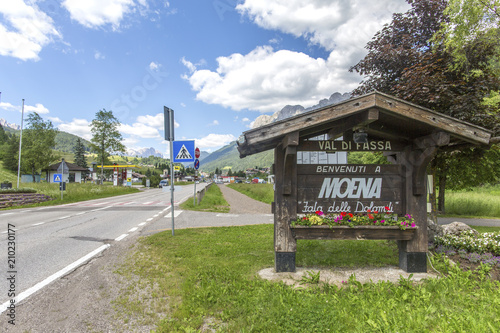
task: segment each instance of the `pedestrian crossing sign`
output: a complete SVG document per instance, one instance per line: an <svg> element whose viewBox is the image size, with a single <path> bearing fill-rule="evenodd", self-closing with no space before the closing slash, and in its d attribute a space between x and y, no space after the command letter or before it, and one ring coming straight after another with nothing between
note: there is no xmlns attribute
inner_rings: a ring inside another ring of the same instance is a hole
<svg viewBox="0 0 500 333"><path fill-rule="evenodd" d="M54 174L53 177L53 181L54 183L58 183L62 182L62 174Z"/></svg>
<svg viewBox="0 0 500 333"><path fill-rule="evenodd" d="M174 158L173 162L194 162L195 142L194 140L188 140L186 141L174 141L173 144L173 154Z"/></svg>

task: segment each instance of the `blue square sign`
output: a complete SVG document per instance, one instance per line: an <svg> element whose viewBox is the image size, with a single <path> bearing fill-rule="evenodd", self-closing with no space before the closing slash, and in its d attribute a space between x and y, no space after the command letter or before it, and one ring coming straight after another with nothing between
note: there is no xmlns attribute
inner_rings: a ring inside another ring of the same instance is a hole
<svg viewBox="0 0 500 333"><path fill-rule="evenodd" d="M62 182L62 174L53 174L53 181L54 183L58 183Z"/></svg>
<svg viewBox="0 0 500 333"><path fill-rule="evenodd" d="M189 140L185 141L174 141L173 144L173 155L174 157L173 162L181 163L186 162L194 162L195 158L195 141L193 140Z"/></svg>

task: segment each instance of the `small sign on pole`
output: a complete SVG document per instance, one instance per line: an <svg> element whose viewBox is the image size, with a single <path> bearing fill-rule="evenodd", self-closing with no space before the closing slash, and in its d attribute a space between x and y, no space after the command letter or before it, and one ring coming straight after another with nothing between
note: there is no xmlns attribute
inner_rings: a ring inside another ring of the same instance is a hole
<svg viewBox="0 0 500 333"><path fill-rule="evenodd" d="M172 236L174 236L174 168L173 164L174 160L173 152L174 134L174 111L168 107L164 106L164 124L165 140L169 141L170 145L170 176L171 182L170 180L171 190L171 208Z"/></svg>

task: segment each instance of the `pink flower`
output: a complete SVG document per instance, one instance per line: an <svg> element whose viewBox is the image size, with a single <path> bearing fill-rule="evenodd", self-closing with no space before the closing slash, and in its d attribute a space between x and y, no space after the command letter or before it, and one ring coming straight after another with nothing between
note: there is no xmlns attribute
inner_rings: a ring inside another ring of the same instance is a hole
<svg viewBox="0 0 500 333"><path fill-rule="evenodd" d="M385 220L382 220L379 222L384 223L385 223Z"/></svg>
<svg viewBox="0 0 500 333"><path fill-rule="evenodd" d="M413 228L417 225L413 222L412 224L411 224L412 229Z"/></svg>
<svg viewBox="0 0 500 333"><path fill-rule="evenodd" d="M321 216L325 214L323 212L318 210L319 211L314 212L319 216Z"/></svg>

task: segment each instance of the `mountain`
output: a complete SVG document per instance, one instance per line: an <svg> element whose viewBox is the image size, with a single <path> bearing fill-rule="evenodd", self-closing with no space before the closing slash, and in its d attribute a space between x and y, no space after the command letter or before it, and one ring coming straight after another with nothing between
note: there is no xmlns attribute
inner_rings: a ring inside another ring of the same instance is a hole
<svg viewBox="0 0 500 333"><path fill-rule="evenodd" d="M246 170L247 168L262 167L270 167L274 161L274 149L249 156L242 159L239 156L236 142L233 142L228 145L210 154L200 162L200 170L208 172L213 172L216 168L223 169L221 168L231 167L233 171ZM350 98L351 94L347 93L342 94L337 92L331 95L328 99L322 99L316 105L306 108L300 105L287 105L272 115L261 115L253 123L252 128L256 128L264 125L278 121L312 110L330 105L339 103Z"/></svg>
<svg viewBox="0 0 500 333"><path fill-rule="evenodd" d="M127 153L125 153L129 156L138 157L147 157L152 156L164 158L163 154L159 151L152 147L148 148L143 148L137 149L127 148Z"/></svg>
<svg viewBox="0 0 500 333"><path fill-rule="evenodd" d="M82 138L76 135L62 131L58 131L58 132L55 138L56 145L53 149L60 152L69 153L74 153L74 148L76 145L77 139L80 139L84 146L86 151L90 151L91 142ZM20 131L20 126L15 124L8 124L5 120L0 118L0 123L5 130L9 133L13 133L14 134L19 135Z"/></svg>
<svg viewBox="0 0 500 333"><path fill-rule="evenodd" d="M348 93L343 94L336 92L331 95L328 99L323 99L319 101L316 105L306 108L300 105L287 105L280 110L276 112L272 115L262 115L256 118L251 128L256 128L278 121L309 111L330 105L339 103L350 98L352 94Z"/></svg>
<svg viewBox="0 0 500 333"><path fill-rule="evenodd" d="M0 125L6 129L8 128L16 130L20 130L20 126L15 124L8 123L5 119L1 118L0 119Z"/></svg>
<svg viewBox="0 0 500 333"><path fill-rule="evenodd" d="M218 150L213 152L201 161L200 162L200 170L207 172L213 172L217 168L221 169L229 167L234 171L245 170L248 168L261 167L270 167L274 160L274 150L271 150L248 156L242 159L239 157L239 153L237 149L237 143L235 141L223 147Z"/></svg>

